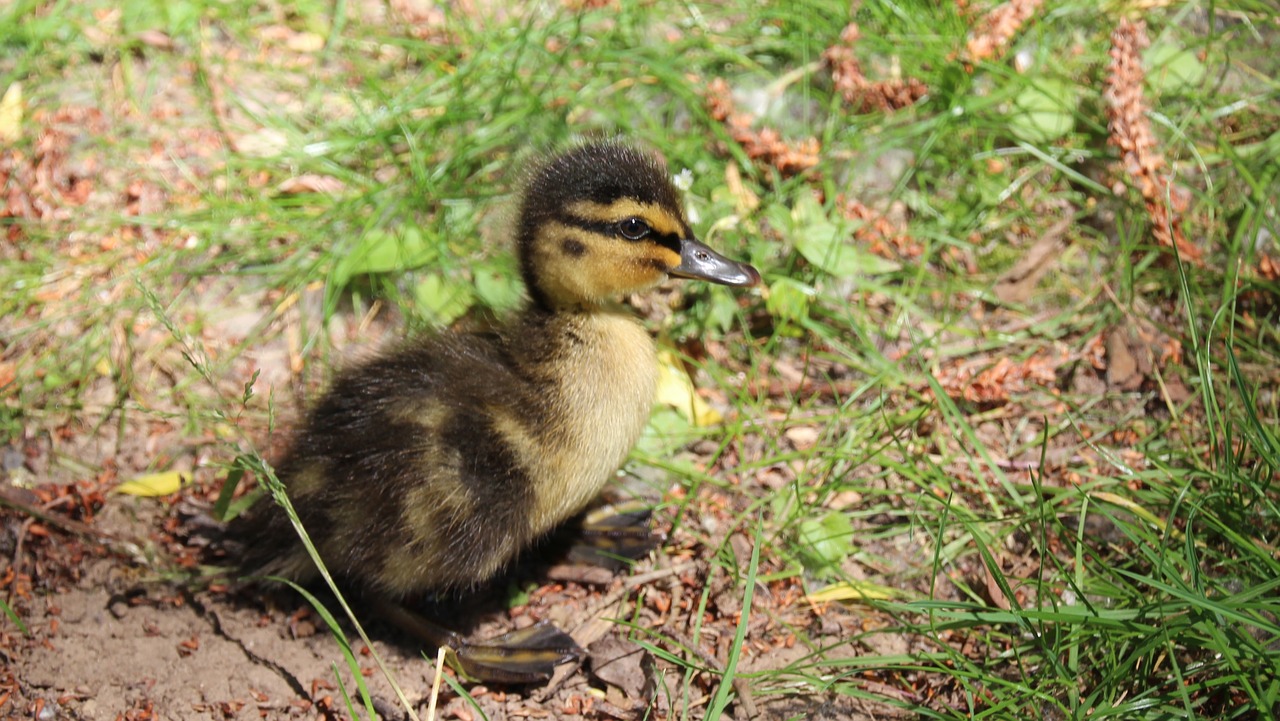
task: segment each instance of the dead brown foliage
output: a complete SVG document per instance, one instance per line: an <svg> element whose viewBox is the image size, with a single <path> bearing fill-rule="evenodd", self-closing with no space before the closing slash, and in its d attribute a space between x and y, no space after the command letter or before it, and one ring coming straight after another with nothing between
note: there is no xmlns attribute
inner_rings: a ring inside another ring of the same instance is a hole
<svg viewBox="0 0 1280 721"><path fill-rule="evenodd" d="M754 117L737 109L727 82L719 77L707 84L706 99L708 111L715 120L724 124L733 140L740 145L751 159L775 168L784 175L795 175L814 167L819 159L820 145L814 137L795 143L786 142L777 130L770 128L753 129Z"/></svg>
<svg viewBox="0 0 1280 721"><path fill-rule="evenodd" d="M1012 40L1040 7L1042 0L1011 0L994 8L981 19L969 37L962 57L966 64L973 65L983 60L1001 57Z"/></svg>
<svg viewBox="0 0 1280 721"><path fill-rule="evenodd" d="M1156 149L1156 141L1146 114L1146 104L1143 88L1145 72L1142 66L1141 52L1150 45L1145 22L1123 18L1111 35L1110 63L1105 81L1103 96L1107 106L1109 138L1108 143L1119 148L1121 165L1125 174L1140 193L1153 226L1152 233L1162 247L1175 247L1181 256L1194 262L1201 261L1201 250L1189 242L1182 229L1181 212L1185 210L1185 196L1174 188L1165 173L1166 163Z"/></svg>
<svg viewBox="0 0 1280 721"><path fill-rule="evenodd" d="M1258 266L1258 272L1260 276L1267 280L1272 281L1280 280L1280 262L1266 255L1262 255L1259 259Z"/></svg>
<svg viewBox="0 0 1280 721"><path fill-rule="evenodd" d="M853 48L860 35L857 23L849 23L840 34L840 42L829 47L823 53L823 62L830 72L836 89L845 101L855 112L894 111L911 105L927 94L928 88L923 82L915 78L904 78L882 81L870 81L865 76Z"/></svg>
<svg viewBox="0 0 1280 721"><path fill-rule="evenodd" d="M855 199L839 197L836 202L845 218L859 222L854 232L854 237L868 247L871 252L886 258L916 258L923 255L924 250L922 245L910 235L902 224L892 220L883 213L872 208Z"/></svg>
<svg viewBox="0 0 1280 721"><path fill-rule="evenodd" d="M79 107L65 107L49 115L39 111L32 122L42 127L30 155L11 147L0 152L0 220L7 218L28 221L66 220L70 218L70 208L84 204L94 188L93 176L96 167L67 163L68 150L72 136L84 132L79 128L86 128L91 132L102 127L102 112L96 109ZM24 236L22 223L5 223L7 239L15 242Z"/></svg>
<svg viewBox="0 0 1280 721"><path fill-rule="evenodd" d="M1062 354L1052 356L1046 352L1036 354L1022 361L1016 361L1004 356L989 365L989 358L969 359L960 359L941 368L935 375L943 389L949 397L983 405L1001 405L1009 402L1014 396L1025 394L1031 387L1052 387L1055 382L1057 368L1071 360Z"/></svg>

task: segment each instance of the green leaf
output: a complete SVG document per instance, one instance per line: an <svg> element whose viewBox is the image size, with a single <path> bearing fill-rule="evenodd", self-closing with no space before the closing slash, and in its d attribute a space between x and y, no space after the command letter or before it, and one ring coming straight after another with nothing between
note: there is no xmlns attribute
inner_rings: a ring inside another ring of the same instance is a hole
<svg viewBox="0 0 1280 721"><path fill-rule="evenodd" d="M802 521L798 528L798 534L807 565L817 573L836 566L853 553L854 549L852 542L853 528L848 516L839 512L832 511L818 518Z"/></svg>
<svg viewBox="0 0 1280 721"><path fill-rule="evenodd" d="M24 636L29 636L30 632L22 620L12 608L5 602L3 598L0 598L0 608L10 619Z"/></svg>
<svg viewBox="0 0 1280 721"><path fill-rule="evenodd" d="M808 285L792 279L783 277L775 280L770 284L768 296L766 300L766 308L773 317L784 320L797 321L807 317L809 303L816 293L815 289Z"/></svg>
<svg viewBox="0 0 1280 721"><path fill-rule="evenodd" d="M447 325L464 313L472 303L471 285L447 279L442 274L429 274L414 287L414 297L423 314L441 325Z"/></svg>
<svg viewBox="0 0 1280 721"><path fill-rule="evenodd" d="M1033 143L1048 143L1063 137L1074 129L1074 111L1078 102L1074 86L1059 80L1051 79L1041 79L1021 91L1014 100L1014 108L1009 117L1009 126L1014 135L1025 141Z"/></svg>
<svg viewBox="0 0 1280 721"><path fill-rule="evenodd" d="M537 583L529 583L524 586L514 583L510 583L507 588L507 593L506 606L508 609L528 604L532 598L532 593L537 587Z"/></svg>
<svg viewBox="0 0 1280 721"><path fill-rule="evenodd" d="M481 266L473 270L474 285L476 295L485 306L498 311L511 310L519 306L523 297L522 285L517 281L515 268L507 264L494 263Z"/></svg>
<svg viewBox="0 0 1280 721"><path fill-rule="evenodd" d="M1173 43L1157 43L1149 48L1144 54L1144 65L1148 68L1147 81L1152 88L1162 92L1176 92L1200 85L1206 74L1205 67L1192 51L1184 49Z"/></svg>
<svg viewBox="0 0 1280 721"><path fill-rule="evenodd" d="M692 423L683 415L674 409L666 406L661 406L654 409L637 445L637 449L658 458L669 458L688 443L694 436Z"/></svg>
<svg viewBox="0 0 1280 721"><path fill-rule="evenodd" d="M736 297L722 287L712 286L708 293L708 300L703 316L708 327L723 334L733 327L738 311L738 305Z"/></svg>
<svg viewBox="0 0 1280 721"><path fill-rule="evenodd" d="M809 195L798 200L792 212L793 223L792 227L794 244L798 252L814 266L838 278L848 278L860 275L874 275L897 271L900 266L895 262L881 258L851 243L852 230L849 224L844 222L836 223L831 221L822 207Z"/></svg>
<svg viewBox="0 0 1280 721"><path fill-rule="evenodd" d="M408 270L425 265L437 257L436 249L428 244L419 229L411 227L405 229L398 235L384 229L373 229L366 233L349 253L338 261L334 271L335 282L340 286L345 286L355 276Z"/></svg>

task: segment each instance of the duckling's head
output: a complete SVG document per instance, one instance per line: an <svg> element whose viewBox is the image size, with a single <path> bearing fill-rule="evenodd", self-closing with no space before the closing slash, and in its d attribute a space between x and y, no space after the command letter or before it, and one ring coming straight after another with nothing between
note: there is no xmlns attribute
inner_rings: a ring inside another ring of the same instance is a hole
<svg viewBox="0 0 1280 721"><path fill-rule="evenodd" d="M664 163L655 156L618 141L608 140L581 144L548 159L534 170L525 186L517 227L517 242L523 276L534 304L550 309L594 307L623 294L652 288L670 276L699 279L732 286L751 286L760 283L760 275L752 266L727 259L696 240L683 211L681 200Z"/></svg>

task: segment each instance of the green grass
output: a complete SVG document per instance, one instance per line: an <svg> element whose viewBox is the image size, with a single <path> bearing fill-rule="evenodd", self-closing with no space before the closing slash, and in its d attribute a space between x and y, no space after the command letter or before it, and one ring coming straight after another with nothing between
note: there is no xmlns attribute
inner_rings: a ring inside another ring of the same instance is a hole
<svg viewBox="0 0 1280 721"><path fill-rule="evenodd" d="M925 718L1261 718L1280 709L1280 568L1277 283L1257 273L1261 253L1280 258L1275 198L1280 177L1280 67L1268 46L1280 37L1270 2L1175 3L1146 12L1154 46L1147 97L1160 151L1190 194L1184 223L1207 262L1181 263L1155 245L1137 192L1119 194L1101 92L1110 35L1120 16L1087 2L1050 2L1012 43L1030 62L1022 74L1005 58L966 68L955 58L975 22L946 3L859 3L857 56L873 81L896 71L927 84L929 97L901 112L850 114L815 63L848 21L848 3L631 3L580 13L554 3L473 18L450 9L441 23L381 20L352 3L270 6L127 1L117 15L98 3L21 3L0 18L0 89L21 80L29 103L18 153L36 159L39 116L73 104L102 109L105 137L63 126L70 162L97 159L87 172L105 194L79 207L49 193L61 216L0 220L0 231L21 232L0 254L0 358L15 374L0 410L3 439L46 438L66 475L102 464L57 440L57 430L117 428L116 451L133 430L160 421L205 444L227 465L242 452L223 426L241 425L264 454L271 430L266 401L240 398L255 350L288 342L304 364L299 403L340 359L341 329L390 306L412 330L447 324L463 313L501 313L515 302L501 281L514 274L503 240L505 196L531 156L584 135L622 133L663 151L675 171L690 168L696 229L722 251L757 263L770 287L762 296L687 286L682 310L656 331L697 364L699 385L720 389L732 410L724 426L700 430L663 408L632 465L658 467L662 489L677 481L687 493L669 504L675 525L755 614L768 614L810 651L774 669L743 670L744 637L734 637L727 666L762 704L784 697L859 700ZM703 94L712 77L725 77L759 117L789 140L819 139L822 159L810 175L790 178L752 162L706 109ZM1094 340L1127 327L1181 341L1182 360L1156 360L1141 392L1107 388L1090 362ZM898 589L899 595L827 611L864 624L848 638L813 632L805 605L775 607L752 589L869 582ZM843 242L858 228L835 211L836 196L857 187L868 206L895 206L920 254L895 257L892 268ZM699 694L722 709L736 692L682 645L701 642L700 625L687 637L634 633L684 672L669 697L676 717L702 717ZM941 378L966 361L979 373L1000 361L1049 363L1050 382L1029 381L996 403L952 398ZM1052 224L1070 215L1069 241L1027 302L1000 303L990 288ZM205 296L213 286L272 308L233 342L201 335L224 326ZM336 193L281 193L280 183L310 173L342 181ZM122 199L130 179L155 189L163 201L130 216ZM279 26L320 38L321 50L296 52L266 31ZM730 362L719 366L688 339L729 337ZM760 566L744 570L729 544L734 532L753 539ZM733 163L760 206L746 211L725 173ZM829 395L793 385L791 368L808 373ZM711 456L679 453L698 436L714 442ZM168 33L171 51L145 41L149 29ZM814 445L796 444L797 427L817 429ZM1190 391L1165 402L1158 390L1175 384ZM733 636L746 616L716 619ZM156 334L156 306L174 327ZM894 157L902 167L878 171L876 160Z"/></svg>

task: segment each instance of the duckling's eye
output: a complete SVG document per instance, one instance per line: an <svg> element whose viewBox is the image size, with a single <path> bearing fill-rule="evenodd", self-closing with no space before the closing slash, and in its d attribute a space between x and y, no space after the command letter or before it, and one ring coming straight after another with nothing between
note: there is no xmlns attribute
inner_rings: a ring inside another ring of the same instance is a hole
<svg viewBox="0 0 1280 721"><path fill-rule="evenodd" d="M651 229L647 223L639 218L631 217L618 222L618 231L624 238L634 241L639 240L647 235Z"/></svg>

